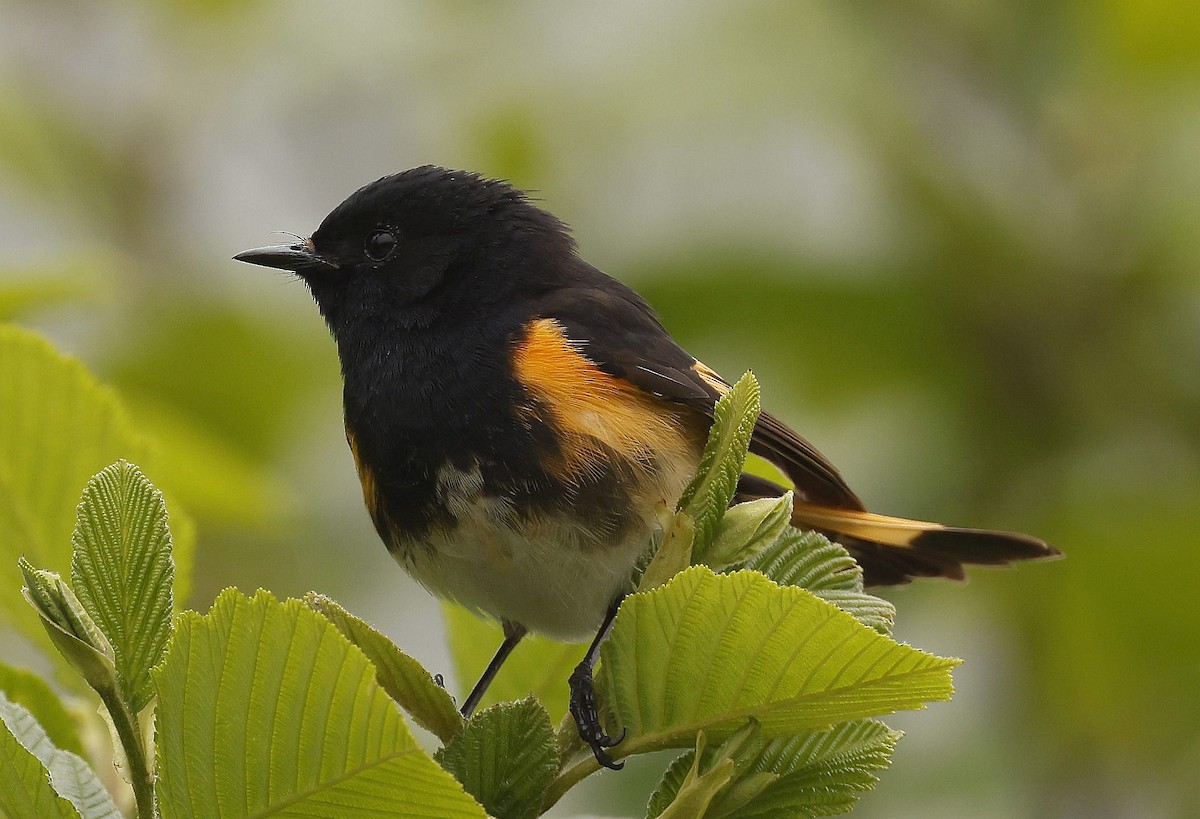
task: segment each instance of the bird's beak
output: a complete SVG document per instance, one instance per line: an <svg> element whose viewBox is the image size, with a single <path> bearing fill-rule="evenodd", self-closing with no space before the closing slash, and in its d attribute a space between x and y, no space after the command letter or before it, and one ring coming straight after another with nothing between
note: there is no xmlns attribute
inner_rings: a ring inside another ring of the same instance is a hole
<svg viewBox="0 0 1200 819"><path fill-rule="evenodd" d="M300 274L305 273L337 270L338 265L316 254L310 240L293 245L284 245L261 247L242 252L234 256L235 260L267 267L290 271Z"/></svg>

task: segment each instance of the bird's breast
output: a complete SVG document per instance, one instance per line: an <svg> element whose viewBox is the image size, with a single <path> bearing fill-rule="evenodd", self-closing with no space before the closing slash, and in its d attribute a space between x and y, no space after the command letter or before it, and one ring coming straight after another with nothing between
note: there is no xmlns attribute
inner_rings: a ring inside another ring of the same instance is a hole
<svg viewBox="0 0 1200 819"><path fill-rule="evenodd" d="M697 466L704 434L704 418L666 403L601 370L566 339L559 324L547 319L532 323L510 348L501 380L486 376L476 395L464 394L439 415L420 418L388 419L392 405L369 395L355 407L348 386L347 438L355 458L366 504L385 544L408 571L436 594L556 637L579 636L598 625L609 603L624 588L636 559L649 545L662 507L673 507Z"/></svg>

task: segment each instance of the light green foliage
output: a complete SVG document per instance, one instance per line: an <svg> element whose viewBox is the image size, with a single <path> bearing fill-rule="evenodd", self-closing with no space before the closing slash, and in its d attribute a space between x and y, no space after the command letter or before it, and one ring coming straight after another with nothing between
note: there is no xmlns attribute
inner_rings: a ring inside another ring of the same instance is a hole
<svg viewBox="0 0 1200 819"><path fill-rule="evenodd" d="M862 589L862 570L845 549L816 533L793 530L779 540L769 549L762 551L743 564L742 568L752 569L762 572L781 584L798 586L816 592L838 589Z"/></svg>
<svg viewBox="0 0 1200 819"><path fill-rule="evenodd" d="M120 460L97 474L87 485L77 511L77 524L73 535L72 588L112 645L121 693L133 713L141 712L153 696L149 671L160 660L171 631L173 566L170 529L162 496L136 466Z"/></svg>
<svg viewBox="0 0 1200 819"><path fill-rule="evenodd" d="M886 768L901 734L875 720L864 720L844 724L824 733L770 741L750 763L750 770L769 772L778 777L747 802L728 814L749 817L825 816L849 810L862 792L872 789L878 780L873 772Z"/></svg>
<svg viewBox="0 0 1200 819"><path fill-rule="evenodd" d="M60 654L95 691L114 695L118 687L114 652L111 644L69 586L57 573L36 569L22 558L19 563L26 584L23 593L27 601L40 617L43 627Z"/></svg>
<svg viewBox="0 0 1200 819"><path fill-rule="evenodd" d="M790 491L777 498L763 498L745 502L730 508L723 517L718 527L713 541L705 557L705 563L715 568L719 568L740 563L774 544L780 536L790 525L793 506L793 495Z"/></svg>
<svg viewBox="0 0 1200 819"><path fill-rule="evenodd" d="M444 742L448 742L462 729L463 721L452 699L443 687L437 683L418 661L401 651L392 641L360 619L352 615L330 598L310 592L304 598L305 603L333 623L343 636L363 651L375 667L379 684L418 724L435 734Z"/></svg>
<svg viewBox="0 0 1200 819"><path fill-rule="evenodd" d="M491 815L505 819L531 819L540 813L544 794L558 770L558 755L548 713L538 700L530 697L519 701L497 704L477 713L462 730L438 755L438 760Z"/></svg>
<svg viewBox="0 0 1200 819"><path fill-rule="evenodd" d="M76 754L55 747L42 727L28 710L0 695L0 813L14 818L82 817L86 819L120 819L120 815L106 790L86 763Z"/></svg>
<svg viewBox="0 0 1200 819"><path fill-rule="evenodd" d="M637 586L638 591L650 590L665 583L678 573L691 564L695 530L695 524L693 518L685 512L679 511L667 519L667 524L661 543L643 572Z"/></svg>
<svg viewBox="0 0 1200 819"><path fill-rule="evenodd" d="M861 794L877 784L874 772L887 766L900 734L871 719L845 723L831 730L792 737L743 744L733 758L736 768L727 785L710 800L704 811L691 813L692 819L717 819L721 817L745 817L749 819L781 819L832 815L850 810ZM714 768L723 758L699 744L696 751L690 751L673 762L647 805L647 817L668 816L663 812L680 804L688 781L688 771Z"/></svg>
<svg viewBox="0 0 1200 819"><path fill-rule="evenodd" d="M73 588L52 572L34 569L23 557L19 563L27 583L26 596L40 616L54 646L103 701L115 740L120 746L141 816L148 817L153 811L152 774L148 765L145 734L138 715L154 697L149 672L160 660L171 631L173 566L166 508L160 493L135 466L120 460L91 478L77 510L72 561Z"/></svg>
<svg viewBox="0 0 1200 819"><path fill-rule="evenodd" d="M949 672L959 661L936 657L888 639L801 588L777 585L756 571L717 575L704 566L689 568L664 587L629 597L618 614L611 636L602 649L604 688L620 725L630 736L618 751L688 745L699 729L720 737L751 716L762 722L764 736L772 737L825 728L842 721L922 707L926 701L948 699L952 691Z"/></svg>
<svg viewBox="0 0 1200 819"><path fill-rule="evenodd" d="M71 258L58 265L26 270L0 270L0 321L10 321L20 315L44 307L86 297L96 289L96 280L85 272L100 260L84 258Z"/></svg>
<svg viewBox="0 0 1200 819"><path fill-rule="evenodd" d="M76 506L81 488L92 475L120 458L139 459L148 456L149 445L134 431L114 394L96 381L79 363L58 353L33 333L11 326L0 326L0 429L0 559L0 585L18 589L22 583L15 559L22 554L37 566L65 570L70 559ZM38 639L41 629L29 608L13 595L1 595L0 618L31 639ZM173 546L176 563L190 564L193 529L185 524L181 538L178 525ZM177 576L177 585L187 582Z"/></svg>
<svg viewBox="0 0 1200 819"><path fill-rule="evenodd" d="M58 748L79 755L83 755L83 748L73 719L57 695L44 680L31 672L0 663L0 691L6 698L28 710L46 732L50 741Z"/></svg>
<svg viewBox="0 0 1200 819"><path fill-rule="evenodd" d="M18 739L14 730L21 731L20 708L0 698L0 798L0 813L7 817L78 817L79 813L68 801L57 793L51 784L48 771L42 761Z"/></svg>
<svg viewBox="0 0 1200 819"><path fill-rule="evenodd" d="M803 532L791 529L778 538L772 546L751 558L741 567L762 572L778 583L802 587L854 616L867 626L883 634L891 634L896 609L890 602L865 592L861 569L845 549L814 532Z"/></svg>
<svg viewBox="0 0 1200 819"><path fill-rule="evenodd" d="M0 560L0 580L7 589L20 588L15 557L25 555L33 564L66 570L71 552L71 535L80 488L94 473L121 457L141 459L148 447L134 431L114 395L100 384L77 362L60 355L33 333L11 326L0 326L0 427L0 549L11 558ZM0 596L0 613L27 636L34 637L40 632L31 611L11 594Z"/></svg>
<svg viewBox="0 0 1200 819"><path fill-rule="evenodd" d="M708 548L733 497L760 409L760 389L752 373L747 373L716 403L713 425L696 475L686 488L679 502L679 509L692 517L695 523L693 558L695 562L705 562Z"/></svg>
<svg viewBox="0 0 1200 819"><path fill-rule="evenodd" d="M153 672L158 694L156 745L158 765L157 795L162 816L280 814L294 817L357 814L481 817L484 812L416 745L394 702L377 683L375 666L327 620L295 599L281 603L264 591L249 598L232 589L222 592L207 615L186 613L180 618L163 664Z"/></svg>
<svg viewBox="0 0 1200 819"><path fill-rule="evenodd" d="M679 757L669 766L660 785L652 795L647 807L647 816L668 819L697 819L711 815L714 801L723 792L727 795L723 802L730 802L728 796L736 777L741 780L744 766L740 758L750 749L761 747L759 737L761 730L758 721L751 719L743 728L729 737L718 750L708 749L706 732L698 732L695 750ZM743 803L776 778L770 773L761 773L739 782L738 791L745 796L737 804Z"/></svg>
<svg viewBox="0 0 1200 819"><path fill-rule="evenodd" d="M148 765L144 733L138 723L138 716L121 690L114 649L108 639L68 585L55 573L34 568L22 558L19 564L27 585L23 591L24 596L40 617L46 632L58 652L99 697L104 706L114 740L119 746L138 807L139 818L146 819L154 814L151 770Z"/></svg>
<svg viewBox="0 0 1200 819"><path fill-rule="evenodd" d="M298 436L296 412L319 394L322 407L336 392L336 356L316 318L308 332L293 332L284 338L259 310L210 305L179 305L165 310L151 336L132 331L123 335L124 349L110 376L140 427L162 445L152 473L187 503L188 509L212 524L258 527L280 524L280 515L300 489L295 480L284 480L273 460L282 452L293 452ZM276 284L288 289L301 286L280 278Z"/></svg>
<svg viewBox="0 0 1200 819"><path fill-rule="evenodd" d="M567 716L568 677L585 648L529 637L519 646L490 692L501 700L464 724L450 696L420 664L371 627L322 594L281 602L263 590L250 597L228 588L205 615L185 611L172 627L172 537L162 496L135 465L119 460L89 480L77 509L71 582L21 559L26 594L56 649L101 698L141 819L203 815L393 815L535 817L598 766ZM669 768L650 805L664 817L822 815L846 810L889 760L897 735L865 718L949 697L951 661L891 641L891 607L863 592L861 573L843 548L787 529L792 497L745 503L726 513L758 408L756 383L747 375L718 409L704 464L678 512L663 511L664 541L642 574L640 590L624 600L602 654L597 679L606 726L625 735L611 751L617 758L669 748L695 748ZM7 709L0 751L8 757L14 813L110 815L111 801L83 759L53 746L28 709L1 699ZM502 638L498 629L459 609L447 608L452 646L461 680L473 680ZM79 747L72 727L50 689L0 672L58 733ZM445 743L434 762L413 740L398 705ZM688 566L703 523L712 562L750 567L716 574L708 565ZM138 723L146 705L156 698L153 727ZM152 771L146 742L153 735L156 770Z"/></svg>
<svg viewBox="0 0 1200 819"><path fill-rule="evenodd" d="M209 428L191 413L181 411L167 403L140 396L132 397L123 392L123 397L138 425L161 444L156 450L155 477L172 490L174 496L186 501L189 512L213 524L252 526L278 524L280 511L292 500L277 478L272 477L252 453L237 446Z"/></svg>

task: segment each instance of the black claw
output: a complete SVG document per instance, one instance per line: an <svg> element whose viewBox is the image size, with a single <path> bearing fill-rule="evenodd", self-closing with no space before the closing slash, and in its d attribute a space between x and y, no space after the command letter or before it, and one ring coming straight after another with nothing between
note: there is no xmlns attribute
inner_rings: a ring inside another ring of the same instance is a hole
<svg viewBox="0 0 1200 819"><path fill-rule="evenodd" d="M435 684L444 689L445 687L444 678L442 674L438 673L433 675L433 680Z"/></svg>
<svg viewBox="0 0 1200 819"><path fill-rule="evenodd" d="M600 737L598 741L601 746L605 748L616 746L626 738L627 730L623 728L620 736L614 739L605 735Z"/></svg>
<svg viewBox="0 0 1200 819"><path fill-rule="evenodd" d="M593 746L592 750L597 761L600 765L611 770L619 771L623 769L624 765L624 761L616 762L603 751L603 749Z"/></svg>
<svg viewBox="0 0 1200 819"><path fill-rule="evenodd" d="M584 743L588 745L598 763L604 767L614 770L620 770L624 767L624 762L615 762L604 750L620 743L626 737L626 731L622 730L621 735L614 739L606 734L600 722L599 712L591 668L585 663L581 663L570 676L570 712L575 720L580 737Z"/></svg>

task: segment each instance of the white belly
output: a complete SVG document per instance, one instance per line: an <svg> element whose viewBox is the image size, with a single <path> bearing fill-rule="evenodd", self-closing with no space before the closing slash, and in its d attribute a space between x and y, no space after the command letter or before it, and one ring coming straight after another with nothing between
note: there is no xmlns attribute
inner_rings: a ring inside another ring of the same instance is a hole
<svg viewBox="0 0 1200 819"><path fill-rule="evenodd" d="M545 518L535 521L519 521L503 499L481 495L479 471L464 472L442 469L438 480L458 525L448 532L433 531L396 554L410 574L433 593L494 617L518 623L531 630L559 640L585 640L598 628L610 603L627 588L631 571L640 555L650 546L651 536L658 526L654 507L644 510L645 527L634 528L618 543L598 544L581 532L578 520ZM675 498L663 498L659 501L674 504ZM681 489L671 487L676 497Z"/></svg>
<svg viewBox="0 0 1200 819"><path fill-rule="evenodd" d="M633 565L648 543L640 540L602 551L588 552L566 546L560 539L530 539L511 533L495 532L489 542L464 543L459 539L436 544L433 551L415 550L407 566L411 574L431 591L477 611L520 624L552 638L571 641L588 639L600 624L609 604L626 588Z"/></svg>

